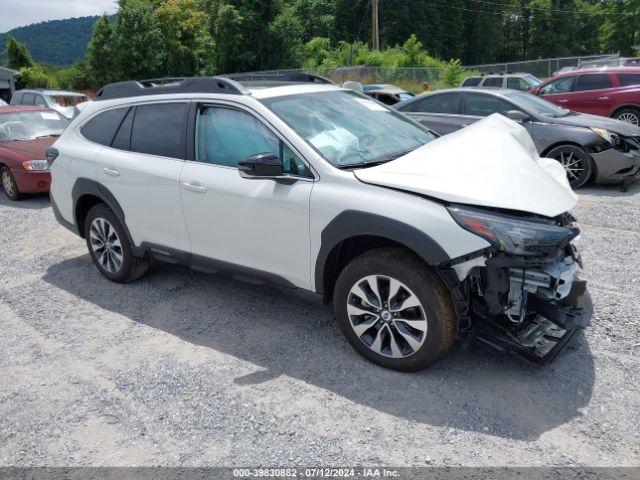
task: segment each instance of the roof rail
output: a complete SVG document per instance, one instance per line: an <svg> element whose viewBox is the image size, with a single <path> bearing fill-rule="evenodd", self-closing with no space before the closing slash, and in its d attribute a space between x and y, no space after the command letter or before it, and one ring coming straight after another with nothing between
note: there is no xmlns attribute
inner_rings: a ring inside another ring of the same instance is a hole
<svg viewBox="0 0 640 480"><path fill-rule="evenodd" d="M301 72L278 73L260 72L254 73L244 73L224 75L224 77L243 83L260 82L266 82L301 83L309 83L330 84L334 84L334 82L327 78L318 75Z"/></svg>
<svg viewBox="0 0 640 480"><path fill-rule="evenodd" d="M173 77L136 81L127 81L108 84L100 89L95 100L105 100L137 96L179 93L220 93L241 95L248 94L248 91L240 84L230 79L221 77Z"/></svg>

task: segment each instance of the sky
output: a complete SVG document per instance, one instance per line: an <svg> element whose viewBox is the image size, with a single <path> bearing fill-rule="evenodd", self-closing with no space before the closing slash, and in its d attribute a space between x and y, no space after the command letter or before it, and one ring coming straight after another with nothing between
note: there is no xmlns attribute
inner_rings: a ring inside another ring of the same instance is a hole
<svg viewBox="0 0 640 480"><path fill-rule="evenodd" d="M49 20L55 20L94 15L99 15L105 12L114 14L116 10L116 0L0 0L0 32L5 32L17 27Z"/></svg>

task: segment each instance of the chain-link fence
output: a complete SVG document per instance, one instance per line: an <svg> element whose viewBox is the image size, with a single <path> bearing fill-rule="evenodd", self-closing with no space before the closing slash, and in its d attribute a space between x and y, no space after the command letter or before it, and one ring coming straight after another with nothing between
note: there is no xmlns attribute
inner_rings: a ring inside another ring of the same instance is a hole
<svg viewBox="0 0 640 480"><path fill-rule="evenodd" d="M443 81L444 68L400 68L354 66L352 67L277 70L250 73L297 73L301 72L317 74L329 78L336 83L341 84L348 81L358 82L362 84L391 83L412 91L419 91L423 83L428 83L431 89L440 88L447 86ZM620 54L567 57L525 61L466 66L462 67L468 74L472 74L529 73L544 79L566 67L582 68L600 66L616 66L620 64Z"/></svg>

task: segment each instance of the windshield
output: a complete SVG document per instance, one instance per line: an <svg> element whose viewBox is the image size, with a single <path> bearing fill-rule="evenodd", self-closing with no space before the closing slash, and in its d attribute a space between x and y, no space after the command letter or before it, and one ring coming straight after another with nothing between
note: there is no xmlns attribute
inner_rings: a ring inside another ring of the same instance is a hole
<svg viewBox="0 0 640 480"><path fill-rule="evenodd" d="M510 92L505 94L509 99L523 108L523 109L532 113L547 117L556 118L567 116L571 113L570 111L557 106L537 96L524 92Z"/></svg>
<svg viewBox="0 0 640 480"><path fill-rule="evenodd" d="M332 164L340 168L373 165L394 159L427 143L435 138L428 130L394 111L358 93L351 91L326 91L321 92L270 98L262 100L269 108L327 159Z"/></svg>
<svg viewBox="0 0 640 480"><path fill-rule="evenodd" d="M59 106L64 107L72 107L84 102L88 100L88 98L84 96L76 95L57 95L49 97L51 102Z"/></svg>
<svg viewBox="0 0 640 480"><path fill-rule="evenodd" d="M7 142L19 140L26 140L48 136L59 136L64 130L68 122L56 112L48 111L22 111L3 114L0 114L0 142Z"/></svg>
<svg viewBox="0 0 640 480"><path fill-rule="evenodd" d="M408 100L414 97L415 95L411 93L405 92L399 94L400 100L403 101Z"/></svg>
<svg viewBox="0 0 640 480"><path fill-rule="evenodd" d="M529 74L524 76L525 80L533 87L535 87L541 84L542 82L541 80L534 76Z"/></svg>

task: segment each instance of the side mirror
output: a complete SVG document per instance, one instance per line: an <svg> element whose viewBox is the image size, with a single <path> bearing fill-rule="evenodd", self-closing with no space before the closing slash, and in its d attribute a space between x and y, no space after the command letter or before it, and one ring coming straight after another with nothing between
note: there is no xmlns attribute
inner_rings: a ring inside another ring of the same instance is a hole
<svg viewBox="0 0 640 480"><path fill-rule="evenodd" d="M279 178L284 176L282 161L277 155L270 153L261 153L246 158L239 161L238 166L240 175L244 178Z"/></svg>
<svg viewBox="0 0 640 480"><path fill-rule="evenodd" d="M539 95L540 93L540 88L538 87L536 87L532 89L528 92L535 95Z"/></svg>
<svg viewBox="0 0 640 480"><path fill-rule="evenodd" d="M524 122L530 120L530 117L526 113L519 110L511 110L506 112L506 116L511 119L518 122Z"/></svg>

